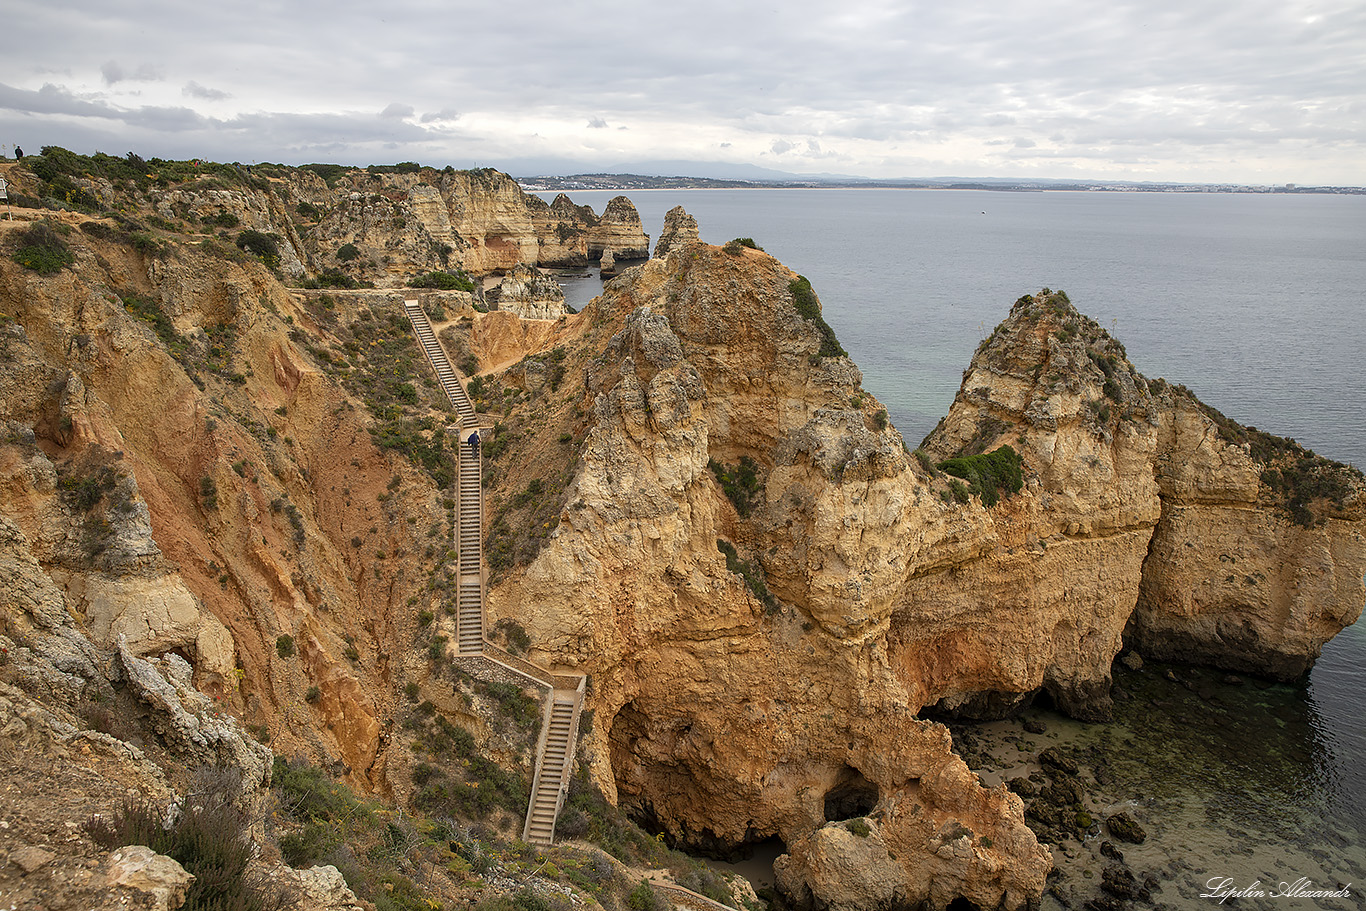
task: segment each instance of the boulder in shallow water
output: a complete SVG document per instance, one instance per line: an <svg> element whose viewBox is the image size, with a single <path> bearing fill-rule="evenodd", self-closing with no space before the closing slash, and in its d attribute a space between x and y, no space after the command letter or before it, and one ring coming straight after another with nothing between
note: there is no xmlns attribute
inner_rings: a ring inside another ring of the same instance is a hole
<svg viewBox="0 0 1366 911"><path fill-rule="evenodd" d="M1142 844L1146 838L1146 832L1135 820L1126 813L1122 812L1109 817L1106 821L1106 827L1111 836L1121 841L1136 844Z"/></svg>

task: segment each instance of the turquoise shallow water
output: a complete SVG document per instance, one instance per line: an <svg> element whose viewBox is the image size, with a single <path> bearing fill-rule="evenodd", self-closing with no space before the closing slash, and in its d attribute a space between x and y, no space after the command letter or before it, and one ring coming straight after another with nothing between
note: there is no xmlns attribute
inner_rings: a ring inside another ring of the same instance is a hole
<svg viewBox="0 0 1366 911"><path fill-rule="evenodd" d="M681 204L698 220L703 239L715 243L746 235L814 283L828 320L909 443L914 446L948 409L974 349L1022 294L1048 287L1066 290L1077 307L1117 335L1140 372L1187 385L1208 403L1235 419L1295 439L1325 456L1366 467L1366 372L1360 369L1366 342L1366 197L859 190L638 191L630 194L653 241L669 208ZM1213 906L1190 891L1203 871L1272 882L1287 876L1358 883L1352 899L1244 901L1242 907L1366 907L1366 863L1366 630L1358 624L1329 643L1307 681L1299 685L1223 687L1212 678L1217 700L1151 695L1124 708L1114 725L1081 726L1056 717L1050 731L1078 742L1138 743L1114 769L1113 793L1152 803L1155 837L1131 857L1181 884L1160 897L1169 908ZM585 302L601 287L594 276L566 284L571 301ZM600 212L613 192L572 194Z"/></svg>

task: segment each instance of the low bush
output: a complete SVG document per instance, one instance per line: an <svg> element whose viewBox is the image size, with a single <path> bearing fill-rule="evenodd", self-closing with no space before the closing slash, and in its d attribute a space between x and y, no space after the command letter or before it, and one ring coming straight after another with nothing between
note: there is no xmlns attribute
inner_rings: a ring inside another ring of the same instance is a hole
<svg viewBox="0 0 1366 911"><path fill-rule="evenodd" d="M407 286L415 288L443 290L455 290L473 292L475 287L473 283L463 271L453 273L445 271L431 271L410 280Z"/></svg>
<svg viewBox="0 0 1366 911"><path fill-rule="evenodd" d="M18 248L12 258L18 264L43 275L49 275L57 272L74 262L74 258L64 240L45 222L40 221L17 233Z"/></svg>
<svg viewBox="0 0 1366 911"><path fill-rule="evenodd" d="M239 233L236 242L238 247L258 257L264 264L273 269L280 267L279 239L277 235L258 231L253 229L246 229Z"/></svg>
<svg viewBox="0 0 1366 911"><path fill-rule="evenodd" d="M660 898L647 880L642 879L640 883L631 891L627 898L627 906L633 911L666 911L668 904Z"/></svg>
<svg viewBox="0 0 1366 911"><path fill-rule="evenodd" d="M1005 445L989 453L961 457L941 462L936 466L939 470L968 482L967 493L979 496L986 507L995 506L1003 493L1008 496L1021 490L1023 486L1022 459L1010 445ZM965 497L950 483L956 499L964 503Z"/></svg>
<svg viewBox="0 0 1366 911"><path fill-rule="evenodd" d="M221 793L193 795L181 801L173 814L154 802L128 798L110 816L91 818L85 829L95 843L106 849L143 844L159 854L171 857L195 877L181 906L184 911L273 911L283 906L282 897L246 871L256 849L249 836L249 818ZM169 817L174 820L169 826L162 823Z"/></svg>
<svg viewBox="0 0 1366 911"><path fill-rule="evenodd" d="M750 591L765 607L766 613L773 614L778 608L776 599L767 588L762 569L757 570L747 562L740 560L734 546L725 540L717 539L717 548L726 558L727 571L741 575Z"/></svg>
<svg viewBox="0 0 1366 911"><path fill-rule="evenodd" d="M230 229L238 227L240 223L239 219L235 214L228 212L220 212L213 215L202 218L202 223L208 226Z"/></svg>
<svg viewBox="0 0 1366 911"><path fill-rule="evenodd" d="M799 276L789 283L789 291L792 297L794 307L804 319L815 324L822 337L821 345L817 353L817 357L847 357L847 352L839 343L832 328L824 321L819 301L808 280L803 276Z"/></svg>
<svg viewBox="0 0 1366 911"><path fill-rule="evenodd" d="M758 476L759 466L750 456L742 456L736 466L730 467L710 458L708 465L726 495L731 501L740 516L747 517L752 510L754 501L762 489L762 483Z"/></svg>

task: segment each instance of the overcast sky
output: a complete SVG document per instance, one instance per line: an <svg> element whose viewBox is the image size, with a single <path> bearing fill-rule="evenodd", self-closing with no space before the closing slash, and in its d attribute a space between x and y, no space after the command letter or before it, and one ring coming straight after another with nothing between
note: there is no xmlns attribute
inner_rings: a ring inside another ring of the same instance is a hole
<svg viewBox="0 0 1366 911"><path fill-rule="evenodd" d="M1366 185L1366 2L1282 0L1017 0L785 1L691 0L636 4L598 0L517 3L381 0L292 3L44 0L7 15L0 66L0 144L35 152L44 145L164 158L369 164L414 160L435 166L494 166L515 174L570 173L656 159L743 163L798 173L835 173L875 177L982 176Z"/></svg>

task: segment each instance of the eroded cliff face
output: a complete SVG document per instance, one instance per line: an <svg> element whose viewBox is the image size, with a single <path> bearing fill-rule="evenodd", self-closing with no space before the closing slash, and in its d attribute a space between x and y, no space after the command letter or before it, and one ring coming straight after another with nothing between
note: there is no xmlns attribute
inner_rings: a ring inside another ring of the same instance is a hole
<svg viewBox="0 0 1366 911"><path fill-rule="evenodd" d="M810 286L762 251L699 244L695 222L676 209L652 261L622 273L584 313L546 320L477 311L465 292L421 294L454 361L486 370L472 396L500 426L488 436L490 620L521 623L537 660L591 674L583 763L604 793L680 843L722 852L775 835L789 847L778 874L795 902L819 908L944 906L961 895L981 907L1019 907L1040 894L1051 861L1027 827L1016 795L981 785L924 710L997 714L1043 690L1075 716L1105 716L1111 663L1126 636L1148 654L1300 673L1326 639L1360 612L1366 551L1361 477L1223 419L1180 389L1144 380L1114 341L1054 293L1024 298L975 356L954 406L919 458L908 450L823 321ZM211 239L135 245L111 224L68 215L73 266L47 278L0 260L1 331L0 572L24 600L6 606L4 632L61 674L96 681L109 660L140 673L146 655L172 687L193 683L287 751L325 758L359 785L404 796L412 754L393 725L410 682L471 729L481 722L439 675L449 573L446 412L392 292L287 291L267 268ZM464 213L413 175L380 175L373 249L394 249L389 267L420 269L448 219L453 258L461 224L515 221L513 193L481 193L482 215ZM933 463L1009 443L1023 457L1024 488L991 507L963 498ZM524 245L487 242L469 262L515 269ZM303 176L282 196L319 210L335 189ZM404 235L392 215L420 196L435 229ZM545 209L567 225L573 205L559 199Z"/></svg>
<svg viewBox="0 0 1366 911"><path fill-rule="evenodd" d="M1037 508L1029 531L1047 551L1031 562L1031 588L1050 587L1092 612L1089 629L1079 637L1072 695L1052 670L1045 684L1064 707L1084 716L1102 704L1109 677L1086 669L1106 666L1122 631L1146 654L1293 679L1309 669L1326 641L1361 614L1366 566L1366 486L1359 471L1321 458L1289 441L1235 424L1179 387L1143 378L1126 359L1122 346L1058 294L1047 292L1021 299L975 357L950 414L925 443L935 459L1010 443L1022 453L1032 483L1022 502ZM1095 582L1054 563L1091 550L1109 555L1077 563L1095 567ZM1083 630L1084 613L1069 618L1066 636Z"/></svg>
<svg viewBox="0 0 1366 911"><path fill-rule="evenodd" d="M1002 788L986 790L952 752L945 728L916 718L917 708L888 659L886 634L896 589L886 582L906 558L860 545L867 525L897 522L907 513L951 533L951 513L909 467L906 454L846 357L820 357L821 332L793 308L794 275L769 256L745 249L737 256L693 242L618 278L582 316L591 321L620 318L622 328L584 370L583 402L591 404L590 423L557 527L534 561L493 589L491 612L524 623L539 657L590 672L595 719L584 749L595 778L609 794L682 843L723 852L776 834L792 848L784 877L793 895L835 907L857 907L857 895L819 871L846 819L868 817L872 837L857 844L880 853L879 901L889 907L927 900L941 906L960 894L983 906L1017 907L1040 890L1051 862L1024 824L1019 800ZM744 456L760 464L765 492L745 518L722 492L708 461L734 466ZM728 565L717 539L728 542L778 599L768 606Z"/></svg>
<svg viewBox="0 0 1366 911"><path fill-rule="evenodd" d="M431 479L372 440L373 422L341 382L341 361L355 357L354 381L386 356L352 341L354 356L335 335L409 341L409 328L383 294L327 300L294 298L262 266L233 262L192 246L176 246L154 256L74 230L68 235L76 266L48 278L0 261L4 377L0 378L0 513L15 527L14 554L38 569L95 646L111 651L123 640L133 656L179 653L191 663L195 684L286 750L338 760L335 768L363 786L384 788L385 726L403 680L426 677L425 661L407 651L418 613L440 598L428 589L447 512ZM425 382L407 392L418 404L437 400Z"/></svg>
<svg viewBox="0 0 1366 911"><path fill-rule="evenodd" d="M1038 889L1049 866L1007 792L986 790L950 753L941 728L916 719L923 709L993 716L1047 690L1062 709L1085 719L1108 715L1110 667L1127 634L1156 655L1175 642L1185 658L1243 667L1291 654L1302 671L1324 640L1361 612L1363 559L1362 481L1340 466L1321 469L1342 481L1338 505L1314 499L1326 518L1312 527L1293 527L1242 446L1220 439L1217 420L1181 391L1146 381L1125 359L1122 347L1055 294L1025 298L975 356L953 410L927 442L924 463L910 456L847 358L823 356L821 331L794 308L797 277L758 251L724 252L682 234L655 259L610 283L584 317L622 327L584 371L585 440L555 528L534 559L493 589L492 611L525 624L538 657L590 672L595 720L586 756L600 784L643 819L686 844L723 851L777 834L790 848L779 875L791 896L815 906L888 906L965 896L982 906L1013 905ZM993 507L955 502L949 478L926 465L1010 443L1022 456L1025 486ZM1211 593L1170 603L1168 593L1221 563L1192 532L1223 522L1230 557L1264 575L1265 609L1238 606L1245 580L1222 570ZM760 483L750 496L727 497L717 479L750 458ZM868 816L872 834L864 841L837 820ZM1305 562L1273 569L1289 553ZM729 567L717 540L735 548Z"/></svg>
<svg viewBox="0 0 1366 911"><path fill-rule="evenodd" d="M509 272L518 266L582 266L596 261L607 251L622 259L640 259L648 255L648 240L633 204L625 196L612 199L600 217L589 206L576 206L561 194L552 205L524 192L511 177L491 169L441 172L424 169L415 173L379 174L356 171L339 180L321 222L309 236L308 247L318 262L344 266L335 253L349 242L360 254L356 261L374 263L370 270L377 284L390 283L397 277L457 266L474 275Z"/></svg>
<svg viewBox="0 0 1366 911"><path fill-rule="evenodd" d="M465 171L410 166L364 169L323 165L302 168L179 163L175 179L108 179L65 150L55 150L52 165L44 157L37 171L58 170L59 178L94 205L147 218L160 230L216 236L231 247L246 230L273 240L272 264L293 280L339 275L381 287L400 287L413 277L431 271L461 269L474 276L508 272L518 267L584 266L597 263L606 252L625 262L649 256L649 242L633 204L624 195L610 200L601 215L560 195L552 205L523 191L512 177L492 169ZM13 191L36 197L55 190L21 163L4 169ZM145 223L123 219L123 225L133 231L146 230Z"/></svg>

